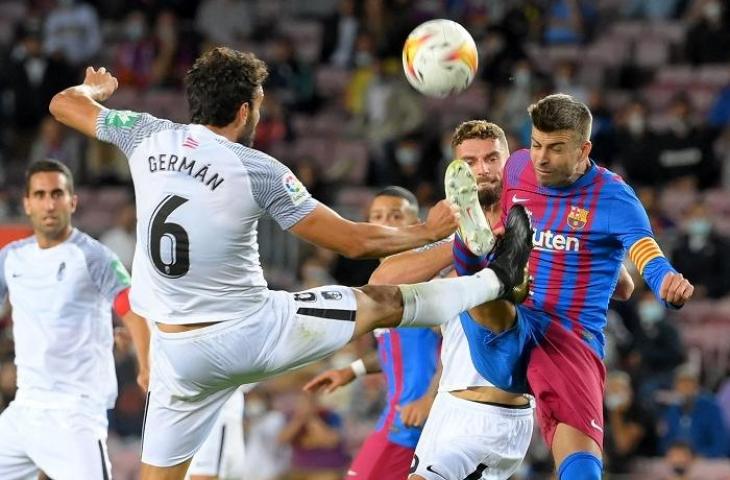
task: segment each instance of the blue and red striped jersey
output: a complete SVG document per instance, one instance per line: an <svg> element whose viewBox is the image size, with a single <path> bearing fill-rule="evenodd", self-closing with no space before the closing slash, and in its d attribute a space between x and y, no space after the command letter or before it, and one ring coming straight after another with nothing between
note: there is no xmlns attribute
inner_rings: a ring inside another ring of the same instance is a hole
<svg viewBox="0 0 730 480"><path fill-rule="evenodd" d="M440 336L429 328L393 328L375 330L380 361L387 380L387 402L376 427L376 431L386 430L389 441L408 448L415 448L421 433L421 428L406 427L401 420L400 413L395 407L405 405L421 398L427 391L437 368L440 349Z"/></svg>
<svg viewBox="0 0 730 480"><path fill-rule="evenodd" d="M530 294L524 305L529 310L537 340L551 322L558 322L581 337L602 359L604 351L604 331L608 304L616 285L621 265L627 252L653 291L658 294L662 279L669 271L674 272L654 240L647 214L631 187L626 184L620 176L592 162L584 175L571 185L564 187L546 187L538 185L528 149L512 153L506 164L503 178L504 184L502 196L503 222L512 205L523 204L532 219L534 248L531 254L529 268L534 280Z"/></svg>

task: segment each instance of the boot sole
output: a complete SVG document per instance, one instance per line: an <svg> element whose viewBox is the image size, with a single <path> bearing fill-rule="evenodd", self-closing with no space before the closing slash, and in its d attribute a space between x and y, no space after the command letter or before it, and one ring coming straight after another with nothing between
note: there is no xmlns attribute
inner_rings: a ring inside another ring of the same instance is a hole
<svg viewBox="0 0 730 480"><path fill-rule="evenodd" d="M448 166L445 176L445 191L447 199L459 208L460 214L458 233L472 253L479 256L489 253L495 245L495 236L479 202L477 182L467 163L459 159L455 159Z"/></svg>

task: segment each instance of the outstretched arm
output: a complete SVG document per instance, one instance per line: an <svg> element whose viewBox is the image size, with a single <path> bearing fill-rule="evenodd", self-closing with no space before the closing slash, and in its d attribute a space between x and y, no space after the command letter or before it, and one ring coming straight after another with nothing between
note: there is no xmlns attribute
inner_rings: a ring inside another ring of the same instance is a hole
<svg viewBox="0 0 730 480"><path fill-rule="evenodd" d="M50 112L57 121L78 131L90 137L96 138L96 123L99 113L103 108L99 103L109 98L119 86L117 80L103 67L96 70L92 67L87 67L84 82L79 85L70 87L55 95L52 99L49 106Z"/></svg>
<svg viewBox="0 0 730 480"><path fill-rule="evenodd" d="M323 372L315 377L303 386L303 390L310 393L315 393L321 390L325 393L332 393L341 387L349 384L358 376L365 374L376 373L382 372L382 368L376 351L371 351L362 358L357 360L347 367L339 369L334 369ZM365 371L357 372L355 365L359 362L363 362L361 368Z"/></svg>
<svg viewBox="0 0 730 480"><path fill-rule="evenodd" d="M440 243L434 244L432 248L425 247L421 249L401 253L384 259L372 274L369 280L369 284L409 284L427 281L433 278L446 268L452 264L453 258L451 241L444 241Z"/></svg>
<svg viewBox="0 0 730 480"><path fill-rule="evenodd" d="M446 237L454 232L458 224L458 209L446 200L442 200L430 210L426 222L400 228L396 228L367 223L355 222L345 219L323 204L318 204L311 213L288 229L299 237L311 243L334 251L350 258L379 258L419 247Z"/></svg>
<svg viewBox="0 0 730 480"><path fill-rule="evenodd" d="M672 267L654 238L648 217L645 210L632 190L624 184L623 191L618 192L611 207L610 228L628 251L630 259L658 299L662 301L668 307L679 308L690 299L694 291L693 285Z"/></svg>

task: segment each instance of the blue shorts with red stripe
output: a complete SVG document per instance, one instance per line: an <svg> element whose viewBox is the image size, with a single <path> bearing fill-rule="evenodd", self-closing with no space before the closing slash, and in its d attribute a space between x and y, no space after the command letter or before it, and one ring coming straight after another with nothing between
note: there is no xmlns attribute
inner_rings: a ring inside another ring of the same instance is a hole
<svg viewBox="0 0 730 480"><path fill-rule="evenodd" d="M515 393L530 393L535 396L537 411L537 420L546 443L551 446L557 424L564 423L571 426L586 434L602 448L604 423L603 414L603 398L605 382L605 365L592 348L575 332L568 330L555 321L545 322L545 316L539 316L525 306L518 306L515 325L509 330L496 334L475 322L467 312L461 314L461 320L468 342L473 363L478 372L498 388Z"/></svg>

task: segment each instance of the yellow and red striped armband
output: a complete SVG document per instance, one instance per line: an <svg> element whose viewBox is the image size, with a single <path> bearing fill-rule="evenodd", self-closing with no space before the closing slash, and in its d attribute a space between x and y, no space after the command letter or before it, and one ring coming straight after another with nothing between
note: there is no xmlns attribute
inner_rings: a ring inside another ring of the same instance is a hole
<svg viewBox="0 0 730 480"><path fill-rule="evenodd" d="M642 275L647 264L652 260L659 257L664 257L664 255L657 243L652 237L644 237L633 244L629 250L629 257L636 267L641 275Z"/></svg>

